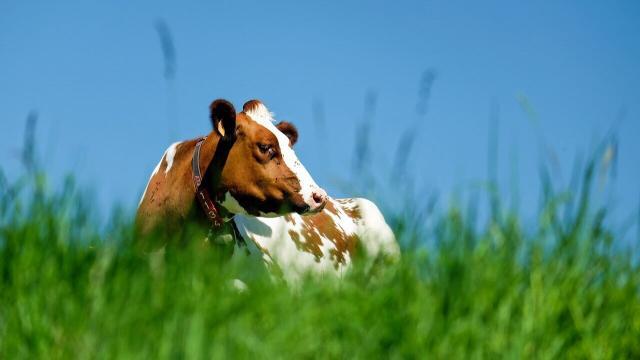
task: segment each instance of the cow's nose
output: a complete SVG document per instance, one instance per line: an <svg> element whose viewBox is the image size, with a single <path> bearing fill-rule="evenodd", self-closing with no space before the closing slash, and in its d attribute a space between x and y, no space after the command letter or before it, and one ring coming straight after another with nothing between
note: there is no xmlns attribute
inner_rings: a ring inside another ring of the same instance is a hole
<svg viewBox="0 0 640 360"><path fill-rule="evenodd" d="M317 189L312 192L312 197L313 205L311 210L314 211L319 211L323 209L326 204L327 199L327 195L325 191L321 189Z"/></svg>

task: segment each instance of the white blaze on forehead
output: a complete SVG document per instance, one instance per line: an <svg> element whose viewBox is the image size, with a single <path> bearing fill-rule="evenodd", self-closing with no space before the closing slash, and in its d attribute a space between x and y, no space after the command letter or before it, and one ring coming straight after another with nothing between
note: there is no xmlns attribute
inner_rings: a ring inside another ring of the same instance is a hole
<svg viewBox="0 0 640 360"><path fill-rule="evenodd" d="M244 113L255 121L269 130L275 135L278 140L281 153L284 161L288 168L295 174L299 181L301 188L300 193L307 204L315 204L312 198L313 191L319 189L319 187L297 157L297 156L289 144L290 142L288 137L275 127L273 115L262 103L258 103L252 108Z"/></svg>

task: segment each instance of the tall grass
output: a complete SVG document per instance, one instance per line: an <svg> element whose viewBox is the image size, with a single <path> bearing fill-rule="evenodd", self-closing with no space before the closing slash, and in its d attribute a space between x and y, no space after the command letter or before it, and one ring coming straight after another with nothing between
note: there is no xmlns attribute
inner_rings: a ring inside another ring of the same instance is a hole
<svg viewBox="0 0 640 360"><path fill-rule="evenodd" d="M541 167L542 204L532 227L516 212L502 205L497 182L497 148L490 143L488 220L482 225L478 218L478 201L456 203L438 209L435 196L419 204L412 197L410 185L400 189L407 192L405 206L386 215L403 247L402 261L384 268L366 269L356 263L341 281L312 276L293 289L265 271L264 265L240 259L221 261L215 250L195 245L168 249L163 257L141 255L132 244L136 242L131 215L115 209L106 227L96 218L92 197L69 176L60 188L51 189L35 158L34 137L37 114L29 114L22 157L25 175L10 182L0 169L0 358L251 358L376 358L380 357L493 358L640 358L640 275L638 256L625 247L607 223L607 207L596 207L592 194L599 168L594 161L576 169L567 189L554 184L547 168ZM354 175L365 186L377 185L367 163L372 156L368 137L356 140ZM421 83L416 125L425 115L435 71L427 70ZM413 124L403 136L395 158L408 159L418 126ZM375 93L367 95L361 137L370 134L375 107ZM592 158L611 161L612 136ZM249 290L240 292L230 284L235 277L244 280ZM497 116L492 116L491 129L497 128ZM405 162L393 173L404 174Z"/></svg>
<svg viewBox="0 0 640 360"><path fill-rule="evenodd" d="M472 205L458 205L439 211L432 206L418 212L413 206L389 216L405 246L401 262L374 273L356 266L342 281L311 277L298 288L291 288L267 274L262 265L236 260L221 264L214 251L196 246L168 249L164 259L152 259L132 251L133 231L129 214L115 214L105 228L92 215L93 202L69 177L61 189L47 189L46 177L35 169L13 183L0 174L0 358L225 358L232 357L287 358L312 357L327 358L424 357L430 355L439 358L640 358L640 274L635 255L615 244L616 236L606 225L606 209L593 208L590 198L595 165L591 164L582 172L578 195L573 197L545 181L544 200L535 229L525 229L519 216L507 212L478 227ZM232 278L243 278L250 290L241 293L229 284ZM435 246L422 246L427 240ZM424 226L425 215L431 225Z"/></svg>

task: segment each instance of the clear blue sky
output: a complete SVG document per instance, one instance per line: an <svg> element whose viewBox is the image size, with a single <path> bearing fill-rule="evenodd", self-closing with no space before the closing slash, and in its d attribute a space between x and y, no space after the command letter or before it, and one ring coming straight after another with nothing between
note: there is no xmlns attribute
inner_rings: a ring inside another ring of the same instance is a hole
<svg viewBox="0 0 640 360"><path fill-rule="evenodd" d="M151 1L5 1L0 2L0 165L14 176L20 168L16 152L20 149L25 119L30 110L37 110L40 159L55 178L73 171L83 184L95 188L102 206L117 202L134 207L156 162L170 142L208 133L207 106L215 97L229 98L238 108L248 99L261 98L279 118L294 121L301 134L298 154L317 181L335 195L349 193L335 180L350 178L355 132L363 118L366 93L376 94L376 109L371 122L374 175L388 179L398 141L405 130L418 120L416 146L409 160L410 172L425 193L437 191L446 199L455 189L470 187L487 177L488 126L492 105L499 108L499 158L502 184L508 185L513 168L517 174L523 207L536 206L538 167L542 154L536 126L559 160L558 182L568 182L574 157L590 149L618 118L619 154L613 194L607 193L622 221L636 209L640 195L640 1L391 1L282 2L198 1L165 2ZM175 45L177 66L172 84L165 79L163 55L154 22L159 18L167 22ZM416 115L421 75L430 68L436 73L425 117ZM524 97L536 112L538 126L524 112L518 98ZM314 120L314 103L323 107L324 127Z"/></svg>

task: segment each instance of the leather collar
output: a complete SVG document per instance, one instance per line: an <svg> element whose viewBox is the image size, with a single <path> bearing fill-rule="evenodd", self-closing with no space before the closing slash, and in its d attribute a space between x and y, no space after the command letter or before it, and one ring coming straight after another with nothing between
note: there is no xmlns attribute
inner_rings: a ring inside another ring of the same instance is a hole
<svg viewBox="0 0 640 360"><path fill-rule="evenodd" d="M196 144L192 160L193 181L196 193L196 197L207 217L211 222L213 228L219 228L223 226L224 222L224 218L221 214L219 206L210 196L209 192L203 184L203 179L200 167L200 153L201 147L206 137L202 137Z"/></svg>

